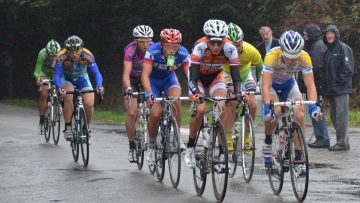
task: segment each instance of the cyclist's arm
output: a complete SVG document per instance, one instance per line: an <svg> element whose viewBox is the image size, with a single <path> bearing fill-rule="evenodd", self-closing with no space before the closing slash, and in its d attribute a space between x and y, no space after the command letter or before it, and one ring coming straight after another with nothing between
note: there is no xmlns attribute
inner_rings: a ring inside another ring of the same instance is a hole
<svg viewBox="0 0 360 203"><path fill-rule="evenodd" d="M151 90L150 79L150 75L152 71L153 67L153 63L150 61L144 60L142 73L141 77L141 81L145 92L149 92L153 91Z"/></svg>
<svg viewBox="0 0 360 203"><path fill-rule="evenodd" d="M190 74L189 87L190 91L194 94L200 94L200 91L197 83L199 79L200 71L200 65L198 64L191 64L190 70Z"/></svg>
<svg viewBox="0 0 360 203"><path fill-rule="evenodd" d="M123 75L123 85L124 89L128 89L127 88L131 87L130 80L130 75L132 67L132 61L125 61L124 59Z"/></svg>
<svg viewBox="0 0 360 203"><path fill-rule="evenodd" d="M63 88L62 80L62 76L64 73L64 67L62 65L58 64L56 66L55 64L54 77L54 82L57 89Z"/></svg>
<svg viewBox="0 0 360 203"><path fill-rule="evenodd" d="M38 80L38 79L40 76L41 71L43 64L43 59L42 61L43 55L41 51L38 56L36 64L34 73L33 74L36 80Z"/></svg>
<svg viewBox="0 0 360 203"><path fill-rule="evenodd" d="M263 103L265 104L269 104L270 102L271 97L270 93L272 85L272 73L266 72L263 73L262 82L262 95Z"/></svg>
<svg viewBox="0 0 360 203"><path fill-rule="evenodd" d="M96 88L102 87L103 81L103 79L101 74L96 63L95 63L90 67L89 68L89 69L92 75L94 76L95 80Z"/></svg>
<svg viewBox="0 0 360 203"><path fill-rule="evenodd" d="M256 66L256 70L257 82L259 82L262 77L263 62L260 57L260 61Z"/></svg>
<svg viewBox="0 0 360 203"><path fill-rule="evenodd" d="M241 89L241 83L240 70L239 72L240 67L237 65L235 66L230 66L230 71L231 77L233 81L234 89L235 93L238 93Z"/></svg>
<svg viewBox="0 0 360 203"><path fill-rule="evenodd" d="M189 80L189 64L187 63L185 64L183 64L183 66L184 72L188 80Z"/></svg>
<svg viewBox="0 0 360 203"><path fill-rule="evenodd" d="M312 73L304 74L303 76L305 85L307 89L307 95L308 99L312 101L316 101L317 100L317 96L316 87L314 81L313 73L311 72Z"/></svg>

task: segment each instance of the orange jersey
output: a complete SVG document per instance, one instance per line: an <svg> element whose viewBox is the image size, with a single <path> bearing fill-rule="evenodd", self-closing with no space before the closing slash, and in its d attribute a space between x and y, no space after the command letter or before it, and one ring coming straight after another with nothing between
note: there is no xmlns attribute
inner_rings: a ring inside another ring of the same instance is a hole
<svg viewBox="0 0 360 203"><path fill-rule="evenodd" d="M212 54L208 47L207 42L209 41L205 36L197 41L195 46L191 55L191 63L193 64L200 65L200 74L204 75L208 75L217 72L222 69L223 65L227 63L231 66L239 66L239 62L238 53L236 48L231 42L231 41L226 38L224 43L223 50L217 55Z"/></svg>

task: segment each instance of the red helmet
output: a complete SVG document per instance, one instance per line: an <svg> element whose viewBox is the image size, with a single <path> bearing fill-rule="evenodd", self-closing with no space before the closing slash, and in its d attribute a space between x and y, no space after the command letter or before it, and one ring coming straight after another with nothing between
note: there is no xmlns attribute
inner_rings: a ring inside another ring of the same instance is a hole
<svg viewBox="0 0 360 203"><path fill-rule="evenodd" d="M161 37L162 42L167 43L176 43L180 44L182 40L182 36L179 30L173 29L163 29L160 34L160 39Z"/></svg>

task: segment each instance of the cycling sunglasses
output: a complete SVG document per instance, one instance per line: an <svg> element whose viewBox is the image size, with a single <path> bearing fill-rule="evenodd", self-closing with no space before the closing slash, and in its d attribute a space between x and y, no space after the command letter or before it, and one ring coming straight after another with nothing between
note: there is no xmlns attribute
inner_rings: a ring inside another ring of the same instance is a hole
<svg viewBox="0 0 360 203"><path fill-rule="evenodd" d="M209 44L212 46L216 46L214 45L218 46L222 46L225 42L224 41L220 41L216 40L217 41L209 41Z"/></svg>

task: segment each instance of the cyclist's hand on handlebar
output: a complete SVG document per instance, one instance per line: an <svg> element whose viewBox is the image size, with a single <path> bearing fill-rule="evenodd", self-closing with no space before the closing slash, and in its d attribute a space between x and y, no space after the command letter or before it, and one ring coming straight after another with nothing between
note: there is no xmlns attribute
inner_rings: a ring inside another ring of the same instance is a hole
<svg viewBox="0 0 360 203"><path fill-rule="evenodd" d="M66 93L66 92L63 88L59 88L61 89L58 89L58 96L61 97L65 97Z"/></svg>
<svg viewBox="0 0 360 203"><path fill-rule="evenodd" d="M316 104L310 104L309 107L309 113L312 118L316 121L318 121L322 120L322 115L321 110L318 109Z"/></svg>
<svg viewBox="0 0 360 203"><path fill-rule="evenodd" d="M131 87L128 87L123 94L124 99L130 99L130 98L133 93L133 91Z"/></svg>
<svg viewBox="0 0 360 203"><path fill-rule="evenodd" d="M97 93L102 96L103 95L105 90L103 86L99 86L98 88L97 86Z"/></svg>
<svg viewBox="0 0 360 203"><path fill-rule="evenodd" d="M200 104L203 96L202 94L195 94L191 95L191 99L190 97L192 103L197 103L198 104L199 102Z"/></svg>
<svg viewBox="0 0 360 203"><path fill-rule="evenodd" d="M244 98L243 99L242 92L243 91L239 91L236 95L237 100L238 102L242 102Z"/></svg>
<svg viewBox="0 0 360 203"><path fill-rule="evenodd" d="M145 96L145 100L147 100L148 104L152 104L154 99L154 95L153 92L149 91L151 92L146 92Z"/></svg>
<svg viewBox="0 0 360 203"><path fill-rule="evenodd" d="M271 121L271 122L275 121L275 117L274 110L271 110L270 108L270 104L264 104L264 110L265 120L266 122Z"/></svg>
<svg viewBox="0 0 360 203"><path fill-rule="evenodd" d="M36 84L39 86L42 86L43 85L42 80L42 78L40 77L36 80Z"/></svg>

